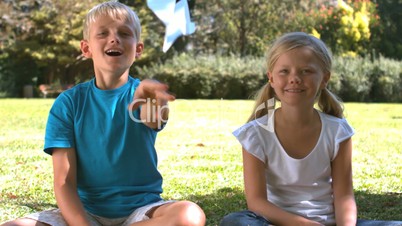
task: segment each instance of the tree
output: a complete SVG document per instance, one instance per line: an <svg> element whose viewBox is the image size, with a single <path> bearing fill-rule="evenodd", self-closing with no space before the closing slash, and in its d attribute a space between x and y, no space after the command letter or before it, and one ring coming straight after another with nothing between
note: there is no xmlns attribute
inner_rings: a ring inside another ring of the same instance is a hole
<svg viewBox="0 0 402 226"><path fill-rule="evenodd" d="M266 50L268 43L284 32L300 30L308 30L306 26L303 13L313 1L294 1L272 0L268 1L256 0L251 1L231 0L198 0L194 10L194 15L198 27L196 33L193 38L194 48L196 52L207 52L229 54L237 54L241 56L254 55L262 55Z"/></svg>
<svg viewBox="0 0 402 226"><path fill-rule="evenodd" d="M9 85L6 92L2 87L3 95L18 95L23 85L28 84L38 85L42 83L53 84L51 83L69 84L85 80L93 76L91 61L81 57L80 44L82 37L82 24L86 13L92 6L104 1L100 0L61 0L57 1L45 0L27 0L23 1L9 0L4 0L0 2L2 15L0 26L0 77L2 81L6 80ZM146 10L146 5L141 1L129 1L131 6L135 6L137 12L145 22L143 28L143 37L149 46L141 59L146 62L158 54L153 41L159 34L157 29L151 30L160 26L155 21L150 10ZM21 73L21 65L25 66Z"/></svg>
<svg viewBox="0 0 402 226"><path fill-rule="evenodd" d="M35 83L53 83L57 81L64 83L70 83L74 82L74 77L70 72L72 67L81 61L79 49L79 41L81 38L81 25L84 12L83 9L87 8L88 2L77 3L65 0L61 0L56 2L48 0L37 1L31 0L27 1L14 1L2 2L6 7L14 9L3 16L10 19L3 23L3 31L12 31L7 38L2 32L2 40L6 40L7 45L2 46L2 56L3 60L8 66L3 74L9 74L9 76L13 76L18 89L22 82L30 84ZM26 69L27 72L24 80L19 79L19 68L14 65L32 66ZM27 60L31 63L30 64L22 63Z"/></svg>
<svg viewBox="0 0 402 226"><path fill-rule="evenodd" d="M373 30L379 26L379 20L375 4L369 0L359 1L346 1L340 0L334 5L322 5L318 8L312 9L309 15L313 18L316 34L330 47L335 54L352 56L359 55L371 54L371 51L379 41L377 36L372 34Z"/></svg>
<svg viewBox="0 0 402 226"><path fill-rule="evenodd" d="M401 60L402 58L402 3L400 0L396 1L392 0L377 0L378 5L378 9L380 16L381 21L381 25L380 29L376 30L376 35L380 40L378 48L379 52L385 56Z"/></svg>

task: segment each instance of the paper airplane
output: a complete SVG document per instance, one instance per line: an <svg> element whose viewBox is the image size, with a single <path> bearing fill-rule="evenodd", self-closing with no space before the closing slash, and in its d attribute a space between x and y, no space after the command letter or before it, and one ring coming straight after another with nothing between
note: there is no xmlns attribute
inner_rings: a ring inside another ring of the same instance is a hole
<svg viewBox="0 0 402 226"><path fill-rule="evenodd" d="M173 44L175 40L179 37L183 35L188 35L192 34L195 30L195 23L191 22L188 4L187 0L181 0L176 3L176 0L147 0L147 5L164 24L166 28L163 47L163 52L166 52Z"/></svg>

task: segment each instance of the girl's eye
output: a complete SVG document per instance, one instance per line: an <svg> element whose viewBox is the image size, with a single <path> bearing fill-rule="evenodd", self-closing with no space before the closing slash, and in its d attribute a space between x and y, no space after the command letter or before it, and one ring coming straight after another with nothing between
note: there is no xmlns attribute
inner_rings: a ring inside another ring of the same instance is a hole
<svg viewBox="0 0 402 226"><path fill-rule="evenodd" d="M302 74L308 74L312 72L310 69L304 69L300 72L302 72Z"/></svg>

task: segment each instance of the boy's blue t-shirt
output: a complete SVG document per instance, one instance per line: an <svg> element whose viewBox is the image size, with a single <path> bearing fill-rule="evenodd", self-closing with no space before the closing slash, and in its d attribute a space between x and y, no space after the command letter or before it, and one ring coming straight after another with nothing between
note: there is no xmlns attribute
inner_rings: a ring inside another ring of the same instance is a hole
<svg viewBox="0 0 402 226"><path fill-rule="evenodd" d="M157 155L154 147L156 136L156 131L139 122L134 122L130 117L128 106L133 100L134 93L140 82L139 80L129 77L128 82L123 86L113 90L100 90L95 85L95 79L90 80L62 93L55 101L50 111L46 129L44 152L52 154L52 148L75 148L77 157L77 184L79 196L86 210L95 215L110 218L118 218L130 215L137 208L161 200L162 186L162 178L157 168ZM139 109L133 112L135 118L139 119Z"/></svg>

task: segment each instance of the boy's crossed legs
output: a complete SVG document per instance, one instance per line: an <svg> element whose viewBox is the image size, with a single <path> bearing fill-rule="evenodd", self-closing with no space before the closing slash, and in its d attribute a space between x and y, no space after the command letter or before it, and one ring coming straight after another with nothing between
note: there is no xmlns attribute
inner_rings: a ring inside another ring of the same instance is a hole
<svg viewBox="0 0 402 226"><path fill-rule="evenodd" d="M198 205L189 201L162 201L139 208L126 218L110 219L88 214L88 219L92 226L114 226L118 225L125 226L141 226L164 225L168 226L170 225L197 226L201 226L205 225L206 218L204 213ZM1 226L41 226L56 225L58 226L67 225L62 216L60 210L50 210L27 216L27 218L23 218L8 222Z"/></svg>

